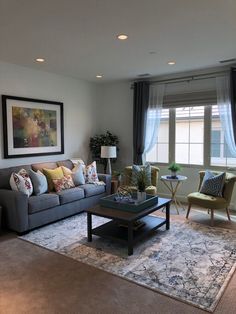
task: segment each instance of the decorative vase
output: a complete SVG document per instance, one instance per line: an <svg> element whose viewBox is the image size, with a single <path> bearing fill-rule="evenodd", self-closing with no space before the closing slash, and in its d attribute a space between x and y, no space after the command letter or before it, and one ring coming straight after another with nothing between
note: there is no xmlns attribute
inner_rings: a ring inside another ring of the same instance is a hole
<svg viewBox="0 0 236 314"><path fill-rule="evenodd" d="M146 200L146 192L143 192L137 191L137 200L138 202L142 202Z"/></svg>

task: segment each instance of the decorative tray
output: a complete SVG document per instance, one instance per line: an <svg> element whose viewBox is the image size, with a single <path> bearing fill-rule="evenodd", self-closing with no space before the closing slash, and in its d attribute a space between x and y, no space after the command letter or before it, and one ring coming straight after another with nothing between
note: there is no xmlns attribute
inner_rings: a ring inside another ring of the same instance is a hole
<svg viewBox="0 0 236 314"><path fill-rule="evenodd" d="M138 212L144 209L152 206L158 203L158 196L151 195L147 194L146 199L145 201L139 202L137 201L137 197L136 193L134 193L131 198L123 198L119 197L117 194L114 194L101 198L99 202L100 205L106 207L122 210L132 212Z"/></svg>

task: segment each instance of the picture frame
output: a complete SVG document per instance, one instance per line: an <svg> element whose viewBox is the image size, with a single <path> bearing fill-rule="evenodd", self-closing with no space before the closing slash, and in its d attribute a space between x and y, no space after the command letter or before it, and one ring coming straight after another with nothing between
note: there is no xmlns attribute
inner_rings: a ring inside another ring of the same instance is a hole
<svg viewBox="0 0 236 314"><path fill-rule="evenodd" d="M62 154L64 153L64 129L63 106L63 102L50 101L38 99L19 97L6 95L2 95L3 140L4 148L4 158L14 158Z"/></svg>

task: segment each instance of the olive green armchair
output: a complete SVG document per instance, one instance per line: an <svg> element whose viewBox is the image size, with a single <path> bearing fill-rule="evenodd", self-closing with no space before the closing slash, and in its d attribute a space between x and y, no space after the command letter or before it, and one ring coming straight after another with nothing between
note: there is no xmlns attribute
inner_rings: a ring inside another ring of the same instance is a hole
<svg viewBox="0 0 236 314"><path fill-rule="evenodd" d="M194 192L189 194L187 198L188 198L188 208L186 216L187 220L188 219L191 207L193 204L208 209L208 214L210 209L211 213L211 226L215 225L214 224L214 210L217 209L226 209L228 220L230 220L230 216L229 209L230 202L233 191L234 185L236 181L236 175L229 173L226 172L225 181L223 189L223 197L217 197L209 195L204 194L199 192ZM200 190L205 173L205 171L199 171L200 179L198 191L200 191ZM211 171L216 175L217 175L223 172L215 171Z"/></svg>
<svg viewBox="0 0 236 314"><path fill-rule="evenodd" d="M151 181L152 185L147 187L146 189L146 193L148 194L155 195L157 194L157 188L158 180L159 168L154 166L151 166ZM136 187L132 185L132 166L126 166L124 170L124 176L122 184L123 185L128 187L132 190L130 191L136 192L137 190L137 188Z"/></svg>

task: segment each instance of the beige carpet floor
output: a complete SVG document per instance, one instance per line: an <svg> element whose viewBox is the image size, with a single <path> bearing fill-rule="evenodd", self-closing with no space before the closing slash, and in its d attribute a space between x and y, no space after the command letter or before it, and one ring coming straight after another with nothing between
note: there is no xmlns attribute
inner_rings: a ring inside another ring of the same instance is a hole
<svg viewBox="0 0 236 314"><path fill-rule="evenodd" d="M180 314L207 313L202 310L168 297L87 265L16 238L15 234L1 234L0 239L0 314L19 313L86 313L146 313L169 314L176 313ZM227 314L236 313L236 272L230 282L214 313L219 314ZM232 222L228 222L224 212L218 212L215 218L215 226L227 228L236 229L236 212L232 217ZM205 211L197 209L191 211L190 219L199 223L209 224L209 217ZM180 216L175 215L175 210L171 209L173 219L183 219L184 212L182 210Z"/></svg>

